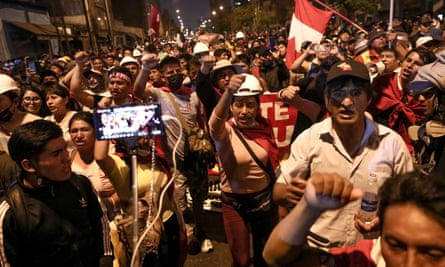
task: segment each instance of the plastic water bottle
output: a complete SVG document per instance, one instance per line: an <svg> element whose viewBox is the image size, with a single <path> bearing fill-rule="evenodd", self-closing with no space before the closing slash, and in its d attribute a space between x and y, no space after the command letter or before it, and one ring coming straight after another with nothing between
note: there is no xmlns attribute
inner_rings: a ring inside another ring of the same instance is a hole
<svg viewBox="0 0 445 267"><path fill-rule="evenodd" d="M366 223L370 223L377 215L378 200L377 195L379 187L378 188L377 178L374 173L370 173L368 177L368 182L366 187L364 190L363 198L362 199L359 213L359 217L362 222Z"/></svg>

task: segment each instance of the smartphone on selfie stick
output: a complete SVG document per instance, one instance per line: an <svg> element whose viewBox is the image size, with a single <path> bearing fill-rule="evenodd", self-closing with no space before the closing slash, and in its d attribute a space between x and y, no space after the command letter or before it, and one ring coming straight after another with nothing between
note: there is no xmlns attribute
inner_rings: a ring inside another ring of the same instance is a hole
<svg viewBox="0 0 445 267"><path fill-rule="evenodd" d="M154 137L163 133L163 128L161 118L160 106L156 104L148 104L146 105L130 105L105 108L97 108L93 110L93 118L96 137L100 140L122 139L131 147L131 163L132 193L133 223L133 242L135 248L138 241L138 235L139 231L138 226L138 187L137 166L136 143L138 138L146 136ZM153 141L153 146L156 144Z"/></svg>

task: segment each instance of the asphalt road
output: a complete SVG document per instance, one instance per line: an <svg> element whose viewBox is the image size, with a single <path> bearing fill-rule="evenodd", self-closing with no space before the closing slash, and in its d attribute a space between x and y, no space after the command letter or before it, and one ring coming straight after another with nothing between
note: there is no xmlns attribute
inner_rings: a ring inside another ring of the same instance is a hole
<svg viewBox="0 0 445 267"><path fill-rule="evenodd" d="M212 243L213 243L214 249L212 252L204 254L205 253L200 253L196 255L192 255L188 254L185 264L185 267L228 267L232 264L231 257L229 249L227 243L224 231L221 213L218 212L206 211L204 217L205 215L205 223L203 227Z"/></svg>

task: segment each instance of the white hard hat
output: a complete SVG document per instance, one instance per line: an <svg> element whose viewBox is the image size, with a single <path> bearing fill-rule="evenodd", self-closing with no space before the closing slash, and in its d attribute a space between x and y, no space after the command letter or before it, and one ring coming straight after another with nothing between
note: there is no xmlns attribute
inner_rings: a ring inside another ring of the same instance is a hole
<svg viewBox="0 0 445 267"><path fill-rule="evenodd" d="M197 42L193 49L193 54L196 55L202 53L209 52L209 47L205 44L201 42Z"/></svg>
<svg viewBox="0 0 445 267"><path fill-rule="evenodd" d="M237 96L252 96L259 95L263 93L263 89L259 81L254 75L250 74L242 74L245 76L245 80L235 94L232 95Z"/></svg>
<svg viewBox="0 0 445 267"><path fill-rule="evenodd" d="M142 56L142 53L140 49L136 48L135 48L132 53L133 57L138 57Z"/></svg>
<svg viewBox="0 0 445 267"><path fill-rule="evenodd" d="M236 33L236 39L241 39L245 37L244 33L240 31Z"/></svg>
<svg viewBox="0 0 445 267"><path fill-rule="evenodd" d="M423 37L419 37L416 41L415 46L416 44L416 48L418 48L422 46L423 45L427 44L429 42L434 40L432 36L421 36Z"/></svg>
<svg viewBox="0 0 445 267"><path fill-rule="evenodd" d="M18 93L20 90L17 86L16 82L9 76L5 74L0 74L0 94L2 94L6 93L10 91L15 91Z"/></svg>
<svg viewBox="0 0 445 267"><path fill-rule="evenodd" d="M120 66L124 66L124 65L129 63L133 63L139 66L140 64L138 60L133 57L129 56L125 56L125 58L124 56L120 62Z"/></svg>

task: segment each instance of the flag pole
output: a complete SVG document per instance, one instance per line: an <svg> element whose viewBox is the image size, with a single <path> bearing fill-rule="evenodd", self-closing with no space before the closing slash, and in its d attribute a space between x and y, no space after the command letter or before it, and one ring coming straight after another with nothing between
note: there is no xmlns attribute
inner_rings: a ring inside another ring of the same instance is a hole
<svg viewBox="0 0 445 267"><path fill-rule="evenodd" d="M349 23L361 31L367 34L368 32L363 28L357 24L334 9L332 8L328 5L318 0L312 0L315 2L319 4L325 8L339 16L341 18Z"/></svg>
<svg viewBox="0 0 445 267"><path fill-rule="evenodd" d="M390 0L390 5L389 16L388 31L390 32L392 29L393 18L394 8L394 0Z"/></svg>

